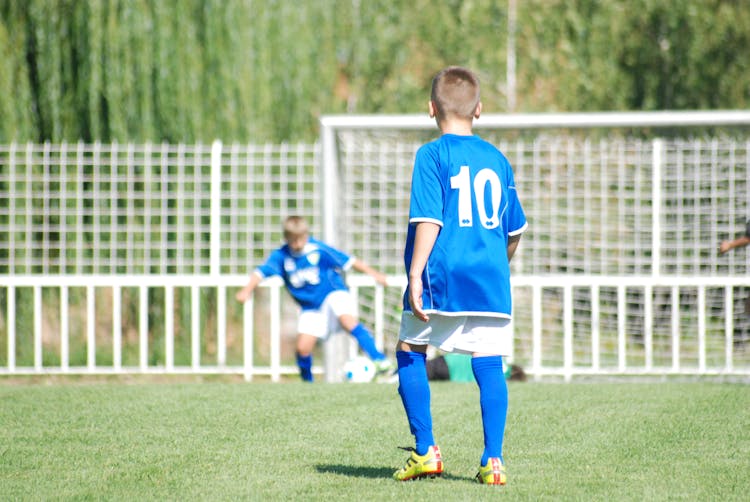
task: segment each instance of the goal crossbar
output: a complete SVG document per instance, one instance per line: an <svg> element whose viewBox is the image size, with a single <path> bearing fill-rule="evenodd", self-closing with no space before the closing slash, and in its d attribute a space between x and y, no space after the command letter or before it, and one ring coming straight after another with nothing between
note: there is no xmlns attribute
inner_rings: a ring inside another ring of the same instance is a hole
<svg viewBox="0 0 750 502"><path fill-rule="evenodd" d="M644 127L737 126L750 125L750 110L714 110L710 111L664 111L642 112L602 112L556 113L502 114L483 114L475 122L475 127L480 128L488 127L506 129L567 128L624 127ZM342 128L351 129L365 128L372 129L427 129L435 126L435 122L425 114L391 115L327 115L320 118L321 130Z"/></svg>

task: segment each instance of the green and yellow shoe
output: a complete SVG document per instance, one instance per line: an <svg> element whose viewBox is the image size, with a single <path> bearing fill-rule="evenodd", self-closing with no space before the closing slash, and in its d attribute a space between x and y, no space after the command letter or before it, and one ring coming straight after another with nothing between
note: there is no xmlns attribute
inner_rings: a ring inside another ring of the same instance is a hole
<svg viewBox="0 0 750 502"><path fill-rule="evenodd" d="M374 381L379 382L390 382L394 375L395 369L393 364L390 360L386 359L374 361L375 368L375 372Z"/></svg>
<svg viewBox="0 0 750 502"><path fill-rule="evenodd" d="M441 454L438 446L430 446L426 455L418 455L413 448L402 448L408 451L411 451L411 455L402 468L395 472L393 476L395 480L402 481L406 481L428 477L433 478L441 476L443 469L443 463Z"/></svg>
<svg viewBox="0 0 750 502"><path fill-rule="evenodd" d="M500 458L495 457L493 458L489 458L486 465L480 467L479 471L476 476L476 478L479 483L493 485L505 485L507 481L507 477L505 467Z"/></svg>

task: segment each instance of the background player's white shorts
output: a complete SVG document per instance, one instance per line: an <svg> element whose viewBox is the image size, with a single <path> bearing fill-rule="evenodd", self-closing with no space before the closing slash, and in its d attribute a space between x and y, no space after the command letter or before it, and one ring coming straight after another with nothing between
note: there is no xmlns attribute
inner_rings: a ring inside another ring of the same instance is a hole
<svg viewBox="0 0 750 502"><path fill-rule="evenodd" d="M418 319L410 312L402 312L399 339L408 343L416 345L424 345L428 344L447 352L470 353L476 352L481 353L507 356L511 355L513 331L510 319L484 316L449 316L431 313L427 323Z"/></svg>
<svg viewBox="0 0 750 502"><path fill-rule="evenodd" d="M357 307L352 296L348 291L338 290L328 294L319 310L303 310L298 318L297 333L309 334L322 339L326 339L332 333L336 332L341 329L338 318L342 315L348 314L353 316L357 316Z"/></svg>

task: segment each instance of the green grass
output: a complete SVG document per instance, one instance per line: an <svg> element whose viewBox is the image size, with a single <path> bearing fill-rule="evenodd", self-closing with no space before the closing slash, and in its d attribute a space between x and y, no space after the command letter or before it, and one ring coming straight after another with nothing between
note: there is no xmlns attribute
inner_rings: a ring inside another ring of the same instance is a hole
<svg viewBox="0 0 750 502"><path fill-rule="evenodd" d="M444 478L399 484L389 478L407 456L395 447L413 444L395 385L201 382L117 382L81 383L0 381L0 499L13 500L474 500L503 497L507 500L747 500L750 475L750 385L726 383L510 383L511 402L504 448L510 483L503 488L476 485L472 479L478 465L482 439L477 391L472 384L442 383L432 385L435 434L443 452L447 470Z"/></svg>

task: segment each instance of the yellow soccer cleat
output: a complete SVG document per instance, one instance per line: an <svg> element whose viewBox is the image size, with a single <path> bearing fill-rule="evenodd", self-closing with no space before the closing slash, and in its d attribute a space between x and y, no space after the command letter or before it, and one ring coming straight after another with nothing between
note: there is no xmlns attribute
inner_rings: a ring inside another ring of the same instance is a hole
<svg viewBox="0 0 750 502"><path fill-rule="evenodd" d="M505 485L507 481L507 477L505 467L500 459L500 458L495 457L493 458L489 458L487 463L485 466L481 466L476 476L477 481L483 484L496 485Z"/></svg>
<svg viewBox="0 0 750 502"><path fill-rule="evenodd" d="M441 476L443 469L443 463L441 454L438 446L430 446L426 455L418 455L413 448L401 448L411 452L411 455L403 467L394 473L393 478L399 481L406 481L428 477L433 478Z"/></svg>

